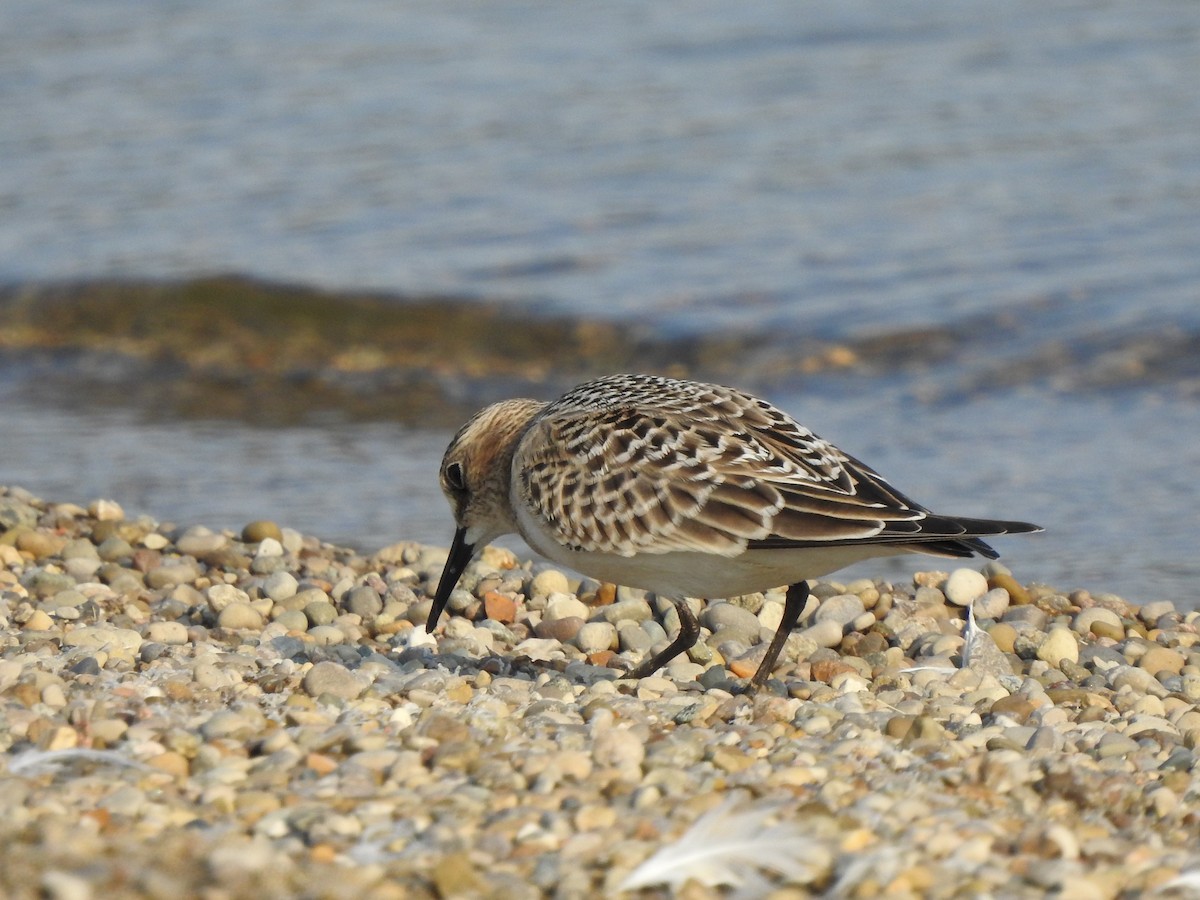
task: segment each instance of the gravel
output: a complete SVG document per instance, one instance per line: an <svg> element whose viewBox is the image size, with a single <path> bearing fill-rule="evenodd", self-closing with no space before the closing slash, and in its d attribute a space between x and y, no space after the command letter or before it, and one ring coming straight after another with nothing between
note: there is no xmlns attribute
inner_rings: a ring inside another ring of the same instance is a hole
<svg viewBox="0 0 1200 900"><path fill-rule="evenodd" d="M1139 606L1114 595L1023 583L1001 566L917 574L909 586L866 580L819 583L766 689L748 696L742 688L778 618L781 591L703 607L701 643L662 673L634 682L620 676L677 626L674 611L649 594L584 581L492 548L471 566L432 638L422 628L446 550L404 542L366 556L262 520L230 533L127 516L117 501L49 502L10 487L0 494L0 895L17 898L173 897L611 897L648 857L681 846L720 859L740 825L688 833L704 814L777 825L812 863L780 875L774 843L730 869L788 886L777 896L1120 897L1172 892L1172 881L1200 868L1195 836L1200 817L1200 615L1160 602ZM684 866L640 896L720 897L709 867ZM968 605L978 630L964 635Z"/></svg>

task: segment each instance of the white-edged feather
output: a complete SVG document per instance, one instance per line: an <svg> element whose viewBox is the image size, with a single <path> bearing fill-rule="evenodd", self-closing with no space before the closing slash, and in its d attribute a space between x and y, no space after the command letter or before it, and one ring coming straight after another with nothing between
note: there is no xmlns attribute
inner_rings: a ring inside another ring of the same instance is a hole
<svg viewBox="0 0 1200 900"><path fill-rule="evenodd" d="M690 880L711 887L734 887L751 896L760 896L770 890L771 883L760 874L765 869L793 883L809 883L831 868L832 857L828 849L806 834L793 822L766 823L780 810L779 804L763 804L739 809L743 801L739 795L732 795L720 805L704 814L677 840L661 848L629 874L619 887L623 892L662 884L675 891Z"/></svg>
<svg viewBox="0 0 1200 900"><path fill-rule="evenodd" d="M141 762L121 755L115 751L97 750L82 748L72 748L59 750L27 750L12 756L8 764L8 773L16 775L31 775L55 770L73 762L84 761L150 770L150 767Z"/></svg>

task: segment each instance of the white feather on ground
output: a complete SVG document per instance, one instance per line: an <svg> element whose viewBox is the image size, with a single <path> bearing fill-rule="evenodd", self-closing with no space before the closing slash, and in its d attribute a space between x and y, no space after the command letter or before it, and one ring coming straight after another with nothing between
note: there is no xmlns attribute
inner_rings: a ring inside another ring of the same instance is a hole
<svg viewBox="0 0 1200 900"><path fill-rule="evenodd" d="M1200 869L1181 872L1178 876L1160 885L1155 889L1154 893L1178 893L1183 896L1200 896Z"/></svg>
<svg viewBox="0 0 1200 900"><path fill-rule="evenodd" d="M74 748L59 750L27 750L12 756L8 762L8 770L9 774L26 776L55 770L74 762L84 761L150 770L144 763L121 755L115 751L95 750L83 748Z"/></svg>
<svg viewBox="0 0 1200 900"><path fill-rule="evenodd" d="M967 608L967 618L963 631L964 644L961 653L961 663L959 667L940 665L919 665L901 669L901 673L912 673L924 671L938 671L951 675L962 669L971 669L982 674L991 674L1002 679L1012 677L1012 668L1007 659L986 630L978 626L971 603Z"/></svg>
<svg viewBox="0 0 1200 900"><path fill-rule="evenodd" d="M792 883L809 883L830 870L833 861L831 851L804 833L794 822L767 823L780 809L779 804L763 804L740 809L744 798L735 794L703 815L677 840L661 848L633 871L619 886L623 892L662 884L676 891L690 879L708 887L734 887L744 896L761 896L771 890L772 884L760 874L764 870L772 872Z"/></svg>

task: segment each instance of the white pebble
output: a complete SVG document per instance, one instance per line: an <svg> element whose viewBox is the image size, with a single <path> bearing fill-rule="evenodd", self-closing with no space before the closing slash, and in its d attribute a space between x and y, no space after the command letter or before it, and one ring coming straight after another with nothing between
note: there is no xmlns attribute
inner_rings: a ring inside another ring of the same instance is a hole
<svg viewBox="0 0 1200 900"><path fill-rule="evenodd" d="M545 569L537 574L532 580L530 586L530 593L532 597L548 596L555 594L568 594L570 590L568 579L562 572L554 569Z"/></svg>
<svg viewBox="0 0 1200 900"><path fill-rule="evenodd" d="M282 556L284 552L283 545L277 540L269 537L262 540L259 544L255 555L256 558L277 557Z"/></svg>
<svg viewBox="0 0 1200 900"><path fill-rule="evenodd" d="M546 607L544 621L555 621L570 617L576 617L587 621L591 616L591 612L587 605L573 596L563 593L550 594Z"/></svg>
<svg viewBox="0 0 1200 900"><path fill-rule="evenodd" d="M1059 626L1052 628L1038 648L1037 657L1052 666L1058 667L1064 660L1077 664L1079 657L1079 648L1074 633L1068 628Z"/></svg>
<svg viewBox="0 0 1200 900"><path fill-rule="evenodd" d="M593 653L616 648L617 642L617 629L609 622L594 622L583 625L576 636L576 646L585 653Z"/></svg>
<svg viewBox="0 0 1200 900"><path fill-rule="evenodd" d="M942 589L946 599L952 604L964 608L983 595L988 591L987 580L981 573L969 568L959 568L950 574Z"/></svg>

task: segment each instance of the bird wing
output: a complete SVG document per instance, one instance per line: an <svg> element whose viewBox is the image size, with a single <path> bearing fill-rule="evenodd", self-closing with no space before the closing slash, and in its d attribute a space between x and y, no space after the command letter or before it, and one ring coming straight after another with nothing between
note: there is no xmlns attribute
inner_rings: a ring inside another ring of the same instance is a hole
<svg viewBox="0 0 1200 900"><path fill-rule="evenodd" d="M632 403L589 409L556 404L532 425L518 446L513 466L522 499L561 544L575 549L621 555L691 551L737 556L749 547L790 547L912 539L929 513L890 487L885 480L767 403L729 389L702 386L715 396L692 397L690 404Z"/></svg>

